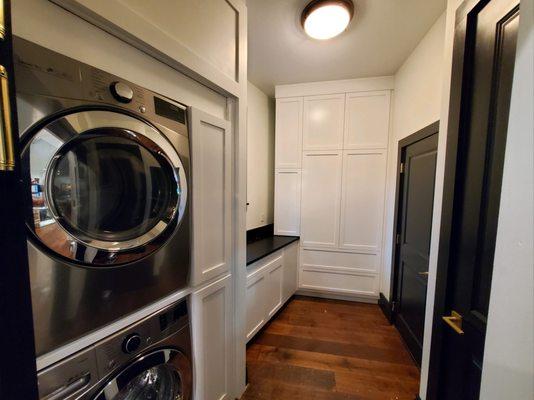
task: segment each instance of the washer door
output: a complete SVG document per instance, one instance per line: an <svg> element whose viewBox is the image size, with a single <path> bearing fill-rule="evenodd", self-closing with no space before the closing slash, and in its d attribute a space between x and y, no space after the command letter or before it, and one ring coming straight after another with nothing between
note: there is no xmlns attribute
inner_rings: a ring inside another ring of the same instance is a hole
<svg viewBox="0 0 534 400"><path fill-rule="evenodd" d="M187 196L186 174L178 154L163 134L153 126L142 120L119 112L92 110L74 112L60 117L33 133L23 150L22 156L29 167L32 181L32 214L28 216L27 226L39 242L56 254L76 262L94 266L114 265L134 261L147 255L161 247L180 222L184 214Z"/></svg>
<svg viewBox="0 0 534 400"><path fill-rule="evenodd" d="M95 400L190 400L192 389L192 372L190 362L184 354L174 349L161 349L140 358L117 375L102 388L92 399Z"/></svg>

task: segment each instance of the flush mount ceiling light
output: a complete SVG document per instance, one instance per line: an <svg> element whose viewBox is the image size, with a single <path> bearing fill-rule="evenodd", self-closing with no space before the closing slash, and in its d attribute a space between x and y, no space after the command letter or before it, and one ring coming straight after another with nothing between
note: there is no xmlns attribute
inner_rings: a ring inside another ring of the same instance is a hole
<svg viewBox="0 0 534 400"><path fill-rule="evenodd" d="M354 5L352 0L312 0L304 9L301 16L301 23L307 35L315 39L324 40L332 38L340 34L346 29L354 14Z"/></svg>

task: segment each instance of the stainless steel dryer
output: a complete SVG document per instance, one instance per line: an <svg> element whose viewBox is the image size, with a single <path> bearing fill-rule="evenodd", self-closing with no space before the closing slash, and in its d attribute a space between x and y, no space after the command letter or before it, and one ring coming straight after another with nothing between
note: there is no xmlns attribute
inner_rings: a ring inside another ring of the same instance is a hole
<svg viewBox="0 0 534 400"><path fill-rule="evenodd" d="M172 305L48 368L38 374L40 400L48 400L192 400L193 379L189 325L186 300Z"/></svg>
<svg viewBox="0 0 534 400"><path fill-rule="evenodd" d="M190 219L188 207L189 145L185 107L179 104L117 77L16 37L14 42L18 119L22 145L22 159L27 188L27 219L30 271L37 354L41 355L146 305L186 285L190 266Z"/></svg>

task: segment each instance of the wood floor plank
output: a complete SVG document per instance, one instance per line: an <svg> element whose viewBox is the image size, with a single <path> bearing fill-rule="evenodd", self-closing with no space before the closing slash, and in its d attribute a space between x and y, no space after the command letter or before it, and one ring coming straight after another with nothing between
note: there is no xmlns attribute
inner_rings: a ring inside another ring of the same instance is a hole
<svg viewBox="0 0 534 400"><path fill-rule="evenodd" d="M419 371L407 351L397 331L387 321L377 305L298 296L293 298L265 328L252 340L247 349L247 365L249 385L241 400L298 400L302 399L323 400L413 400L419 388Z"/></svg>

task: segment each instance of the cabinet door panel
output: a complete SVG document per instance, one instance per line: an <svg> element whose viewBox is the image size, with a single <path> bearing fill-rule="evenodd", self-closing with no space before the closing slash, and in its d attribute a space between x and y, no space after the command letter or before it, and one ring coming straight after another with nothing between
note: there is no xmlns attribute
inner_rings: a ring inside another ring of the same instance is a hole
<svg viewBox="0 0 534 400"><path fill-rule="evenodd" d="M351 93L347 94L345 112L346 112L345 123L344 149L355 149L386 148L388 141L390 106L390 91L381 91L379 92L373 92Z"/></svg>
<svg viewBox="0 0 534 400"><path fill-rule="evenodd" d="M267 302L268 310L267 318L271 318L282 305L282 294L283 272L283 257L281 256L274 261L274 266L267 272L268 288Z"/></svg>
<svg viewBox="0 0 534 400"><path fill-rule="evenodd" d="M193 232L193 265L192 278L193 284L197 285L215 277L229 270L229 259L231 252L231 148L232 144L230 123L195 109L191 113L192 129L191 133L192 155L192 179L193 183L192 198Z"/></svg>
<svg viewBox="0 0 534 400"><path fill-rule="evenodd" d="M288 170L286 171L276 171L275 176L275 191L274 230L277 235L300 236L300 215L301 193L301 170Z"/></svg>
<svg viewBox="0 0 534 400"><path fill-rule="evenodd" d="M284 248L284 262L283 288L282 299L284 303L288 299L296 292L298 284L298 272L299 250L299 246L298 241Z"/></svg>
<svg viewBox="0 0 534 400"><path fill-rule="evenodd" d="M345 98L345 94L335 94L337 95L318 96L304 97L304 104L303 146L304 150L321 150L342 149L343 143L343 134Z"/></svg>
<svg viewBox="0 0 534 400"><path fill-rule="evenodd" d="M232 313L231 277L229 275L197 291L192 294L192 326L195 367L195 398L209 400L225 400L231 398L230 389L231 367L231 329L233 321Z"/></svg>
<svg viewBox="0 0 534 400"><path fill-rule="evenodd" d="M302 197L301 238L304 247L327 248L334 248L338 246L339 221L339 214L341 189L342 151L331 151L329 152L304 152L303 163Z"/></svg>
<svg viewBox="0 0 534 400"><path fill-rule="evenodd" d="M288 98L286 99L277 99L276 104L275 148L275 168L295 168L297 169L301 167L302 129L303 98Z"/></svg>
<svg viewBox="0 0 534 400"><path fill-rule="evenodd" d="M341 214L340 241L340 248L352 249L366 253L377 254L380 250L384 212L385 177L386 169L386 151L381 151L363 150L359 151L345 151L343 157L343 184Z"/></svg>
<svg viewBox="0 0 534 400"><path fill-rule="evenodd" d="M266 298L268 293L267 290L267 280L266 275L262 273L263 274L257 274L248 279L247 278L246 295L247 308L246 321L246 338L248 342L258 331L265 322L266 312Z"/></svg>

